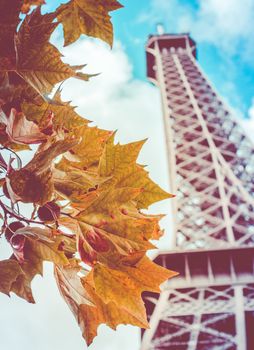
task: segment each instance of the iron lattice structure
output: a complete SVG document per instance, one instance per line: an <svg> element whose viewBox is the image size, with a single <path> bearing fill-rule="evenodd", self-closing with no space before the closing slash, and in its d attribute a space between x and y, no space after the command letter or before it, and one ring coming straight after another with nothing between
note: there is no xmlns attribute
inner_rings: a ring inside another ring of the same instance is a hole
<svg viewBox="0 0 254 350"><path fill-rule="evenodd" d="M163 34L150 37L146 48L148 78L159 87L162 95L164 123L168 154L171 191L177 195L172 208L174 224L174 252L161 252L156 259L157 262L180 273L178 277L171 280L166 283L160 296L150 293L145 294L144 298L150 319L151 329L143 333L142 350L254 350L254 162L254 148L237 121L213 88L197 63L195 43L188 34L178 35Z"/></svg>

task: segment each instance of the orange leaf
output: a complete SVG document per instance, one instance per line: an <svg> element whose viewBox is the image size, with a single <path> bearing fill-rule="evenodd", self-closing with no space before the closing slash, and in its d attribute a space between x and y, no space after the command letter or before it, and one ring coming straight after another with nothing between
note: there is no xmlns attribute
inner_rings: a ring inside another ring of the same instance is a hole
<svg viewBox="0 0 254 350"><path fill-rule="evenodd" d="M55 274L59 290L72 311L78 322L82 331L83 336L86 340L89 346L97 333L97 329L100 324L104 323L114 329L116 329L117 324L130 324L145 328L148 327L147 321L143 323L128 312L127 310L119 308L118 305L112 302L106 303L96 294L93 280L91 274L86 277L79 277L78 275L80 268L75 261L72 261L70 265L64 268L57 266L55 268Z"/></svg>
<svg viewBox="0 0 254 350"><path fill-rule="evenodd" d="M160 284L169 278L170 278L178 274L176 273L165 269L157 265L151 261L146 256L134 266L121 266L117 269L111 269L98 263L92 272L94 280L96 293L97 293L99 297L103 299L105 303L114 302L120 307L128 311L132 315L144 323L146 322L146 313L143 301L140 294L144 291L160 292Z"/></svg>

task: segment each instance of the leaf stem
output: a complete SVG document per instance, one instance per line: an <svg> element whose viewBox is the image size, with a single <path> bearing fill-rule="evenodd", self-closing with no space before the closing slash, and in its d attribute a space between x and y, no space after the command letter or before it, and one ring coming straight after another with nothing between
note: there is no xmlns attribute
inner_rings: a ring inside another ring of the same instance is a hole
<svg viewBox="0 0 254 350"><path fill-rule="evenodd" d="M7 147L4 147L4 146L0 148L0 150L6 150L12 153L15 157L17 161L18 167L18 169L22 168L22 161L21 159L16 152Z"/></svg>
<svg viewBox="0 0 254 350"><path fill-rule="evenodd" d="M0 206L3 210L5 217L8 214L13 217L21 221L23 221L29 224L31 223L38 224L51 228L50 226L45 224L44 222L40 221L39 221L28 219L21 215L14 212L10 207L6 205L0 200Z"/></svg>

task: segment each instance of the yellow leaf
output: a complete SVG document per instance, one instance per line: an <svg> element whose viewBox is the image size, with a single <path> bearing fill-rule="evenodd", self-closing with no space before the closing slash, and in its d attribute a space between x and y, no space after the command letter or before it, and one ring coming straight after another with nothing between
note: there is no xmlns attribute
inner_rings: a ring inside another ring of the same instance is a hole
<svg viewBox="0 0 254 350"><path fill-rule="evenodd" d="M17 234L24 234L26 238L24 249L24 261L20 265L22 269L22 273L18 277L12 285L11 291L15 293L29 302L34 304L31 287L31 283L34 277L38 274L42 275L43 269L43 261L49 261L61 265L68 265L69 261L66 255L70 253L72 256L75 251L75 245L73 248L73 239L62 235L55 237L51 236L49 240L50 230L37 227L31 227L29 228L23 228L16 231Z"/></svg>
<svg viewBox="0 0 254 350"><path fill-rule="evenodd" d="M120 266L119 269L111 269L105 266L98 264L94 267L93 273L96 293L97 293L99 297L103 299L105 303L114 302L121 308L125 309L132 315L137 318L142 322L146 323L146 313L143 301L140 294L144 291L160 292L160 284L169 278L178 274L176 273L165 269L152 262L145 256L136 266Z"/></svg>
<svg viewBox="0 0 254 350"><path fill-rule="evenodd" d="M31 282L35 275L42 272L42 261L37 260L27 260L20 264L13 255L10 259L6 260L0 261L0 292L4 293L8 295L10 292L14 292L15 294L31 303L34 303L31 287Z"/></svg>
<svg viewBox="0 0 254 350"><path fill-rule="evenodd" d="M144 168L136 163L137 158L144 141L137 142L125 145L114 145L114 139L112 136L107 142L100 160L99 173L104 176L111 176L110 180L105 183L105 187L114 186L118 188L121 187L131 187L140 188L141 192L136 199L138 208L146 208L151 204L164 199L171 198L172 196L163 190L149 178L148 173Z"/></svg>
<svg viewBox="0 0 254 350"><path fill-rule="evenodd" d="M75 42L79 38L81 34L84 34L102 39L112 46L113 42L113 29L108 12L122 7L118 1L114 0L97 0L96 2L87 0L72 0L65 4L61 5L58 10L57 18L63 24L65 41L65 46Z"/></svg>
<svg viewBox="0 0 254 350"><path fill-rule="evenodd" d="M54 129L62 129L70 131L78 127L85 125L87 125L89 121L83 118L76 113L74 108L67 102L62 102L60 96L59 90L54 96L53 100L45 100L41 98L40 102L35 104L31 103L22 103L22 110L28 119L35 122L40 126L44 126L49 114L53 112L54 115L52 121Z"/></svg>
<svg viewBox="0 0 254 350"><path fill-rule="evenodd" d="M53 242L54 243L48 243L50 242L43 241L36 239L27 238L27 241L25 251L25 259L29 254L29 260L31 260L31 256L35 259L41 260L44 261L49 261L59 265L67 265L69 262L68 258L65 256L64 252L61 247L61 242L62 244L63 240L61 236L57 236Z"/></svg>
<svg viewBox="0 0 254 350"><path fill-rule="evenodd" d="M116 329L117 325L122 324L129 324L140 327L145 328L149 328L147 321L143 322L134 316L125 309L120 308L116 303L112 302L106 303L96 294L91 274L86 278L82 278L82 282L86 291L90 296L96 306L95 307L87 305L81 305L79 309L78 315L78 319L82 333L88 345L90 345L97 334L97 329L100 324L104 323L113 329Z"/></svg>
<svg viewBox="0 0 254 350"><path fill-rule="evenodd" d="M75 77L84 80L88 80L88 76L84 74L78 73L70 66L61 61L61 55L57 48L48 42L52 33L58 24L58 22L53 22L55 15L54 13L41 15L40 11L40 7L37 7L31 14L26 16L15 39L16 50L17 54L17 62L16 67L11 69L16 69L19 75L40 94L50 93L55 84L71 77ZM7 70L11 70L10 66Z"/></svg>
<svg viewBox="0 0 254 350"><path fill-rule="evenodd" d="M91 193L96 191L98 184L104 181L104 179L100 178L93 173L88 171L82 171L82 170L69 167L66 170L66 172L58 169L55 169L53 173L53 179L55 188L58 193L63 197L70 200L74 203L84 202L88 198ZM87 200L85 205L88 205ZM95 198L97 195L95 192Z"/></svg>
<svg viewBox="0 0 254 350"><path fill-rule="evenodd" d="M98 129L97 127L93 127L89 128L85 126L83 126L75 130L75 137L80 138L81 142L77 146L73 148L72 152L75 157L77 161L80 161L80 166L84 169L91 167L93 165L98 165L99 160L101 155L103 151L104 145L106 141L110 136L112 132L104 130Z"/></svg>
<svg viewBox="0 0 254 350"><path fill-rule="evenodd" d="M122 173L125 169L131 165L135 164L141 149L144 144L146 140L131 143L123 145L117 144L116 146L114 143L114 133L107 141L104 148L103 153L100 159L99 172L101 176L110 176L112 175L117 178L119 173L120 178Z"/></svg>

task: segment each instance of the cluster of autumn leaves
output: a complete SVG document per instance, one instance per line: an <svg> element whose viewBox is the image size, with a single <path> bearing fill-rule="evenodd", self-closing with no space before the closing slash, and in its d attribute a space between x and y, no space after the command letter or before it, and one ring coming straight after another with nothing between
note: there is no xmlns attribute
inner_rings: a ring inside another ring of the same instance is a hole
<svg viewBox="0 0 254 350"><path fill-rule="evenodd" d="M0 291L7 294L13 292L30 302L34 302L31 289L31 282L36 274L42 274L43 261L53 262L55 266L55 276L60 292L76 317L86 341L89 345L97 333L98 324L105 323L114 329L120 323L148 327L145 309L141 296L142 291L159 292L159 285L174 273L156 265L146 257L147 250L154 248L150 240L159 238L162 233L159 226L160 216L145 215L141 210L154 202L171 197L150 180L144 167L136 163L143 141L122 145L114 143L114 133L88 126L89 121L79 116L71 105L61 100L61 90L57 90L53 98L48 97L55 85L71 77L88 80L89 76L82 72L82 66L71 66L62 62L60 52L50 41L51 35L60 22L63 26L65 45L73 43L83 34L100 38L112 45L113 30L108 12L121 7L117 0L71 0L52 13L41 15L41 0L12 0L11 4L6 0L0 0L0 142L3 151L0 157L0 165L2 172L1 184L5 199L0 201L2 221L2 233L13 248L13 256L0 262ZM29 150L34 143L38 145L31 161L25 167L19 162L18 151ZM34 207L29 218L22 215L18 210L17 203L30 203ZM7 161L6 154L11 152L13 156ZM20 13L27 15L20 21Z"/></svg>

